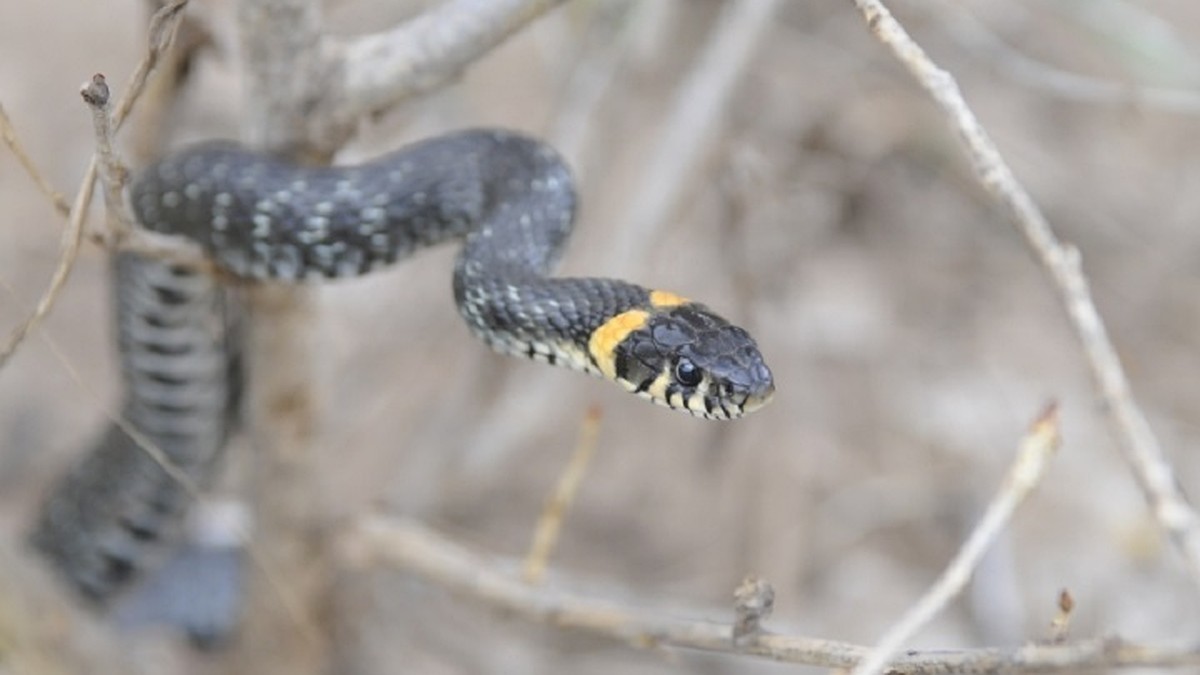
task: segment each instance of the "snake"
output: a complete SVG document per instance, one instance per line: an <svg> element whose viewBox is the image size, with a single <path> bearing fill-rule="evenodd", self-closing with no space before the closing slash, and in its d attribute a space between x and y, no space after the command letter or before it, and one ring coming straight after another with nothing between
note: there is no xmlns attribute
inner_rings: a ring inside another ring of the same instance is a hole
<svg viewBox="0 0 1200 675"><path fill-rule="evenodd" d="M610 278L552 276L575 223L578 199L571 170L555 149L535 137L502 129L469 129L426 139L356 166L311 166L221 140L183 148L142 169L129 184L129 203L139 224L150 231L189 238L225 273L252 282L288 282L356 277L393 265L418 251L452 239L462 241L452 275L453 300L470 331L493 350L596 375L656 404L708 419L733 420L766 406L775 391L774 379L753 336L705 305L677 293ZM126 385L126 414L175 460L200 477L209 473L226 435L235 396L207 396L205 385L233 385L237 378L215 359L237 331L195 325L225 302L218 285L184 266L128 257L117 262L118 292L118 324ZM139 569L138 544L160 540L158 521L170 521L179 510L170 480L121 434L111 432L47 499L34 541L84 594L102 599L121 587Z"/></svg>

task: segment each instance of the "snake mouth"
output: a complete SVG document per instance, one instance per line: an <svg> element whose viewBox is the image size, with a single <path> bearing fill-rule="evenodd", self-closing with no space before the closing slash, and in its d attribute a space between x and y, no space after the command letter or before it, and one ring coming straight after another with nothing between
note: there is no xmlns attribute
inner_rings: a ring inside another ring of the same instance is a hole
<svg viewBox="0 0 1200 675"><path fill-rule="evenodd" d="M754 412L764 407L773 400L775 389L773 383L762 392L748 395L743 403L739 407L741 416Z"/></svg>
<svg viewBox="0 0 1200 675"><path fill-rule="evenodd" d="M773 382L760 391L745 395L738 399L721 401L709 398L703 407L688 404L682 405L676 405L668 401L650 398L654 402L669 408L686 412L695 417L712 420L733 420L741 418L764 407L773 400L774 388ZM704 395L698 395L702 400Z"/></svg>

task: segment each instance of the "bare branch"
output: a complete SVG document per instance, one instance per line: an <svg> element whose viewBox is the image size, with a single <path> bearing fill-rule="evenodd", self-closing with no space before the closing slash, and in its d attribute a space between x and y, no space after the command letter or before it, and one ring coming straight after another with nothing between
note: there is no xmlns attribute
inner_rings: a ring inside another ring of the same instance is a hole
<svg viewBox="0 0 1200 675"><path fill-rule="evenodd" d="M1063 589L1060 593L1058 599L1058 610L1050 625L1051 633L1050 637L1051 641L1057 644L1061 644L1067 640L1069 633L1071 616L1075 606L1074 599L1067 589Z"/></svg>
<svg viewBox="0 0 1200 675"><path fill-rule="evenodd" d="M1006 476L1000 491L993 497L980 521L954 558L935 583L880 640L872 653L855 668L854 675L878 675L896 651L952 600L967 584L989 546L1002 531L1017 509L1040 482L1052 456L1059 447L1061 439L1056 405L1051 404L1038 418L1022 440L1015 460Z"/></svg>
<svg viewBox="0 0 1200 675"><path fill-rule="evenodd" d="M830 668L851 668L868 654L867 647L811 637L764 632L748 635L734 643L732 623L675 618L680 611L652 611L560 589L569 584L560 578L553 588L527 585L512 570L519 569L519 562L476 553L410 519L369 515L343 536L341 551L346 564L358 568L382 565L412 574L509 615L515 615L529 621L594 634L647 650L668 647L761 657L773 660ZM1117 639L1101 639L1058 645L1033 645L1012 649L910 651L888 664L889 672L898 675L931 675L935 673L1023 673L1070 672L1096 668L1139 667L1179 668L1200 666L1200 644L1161 647L1129 644ZM731 614L727 610L702 612L708 615Z"/></svg>
<svg viewBox="0 0 1200 675"><path fill-rule="evenodd" d="M1184 557L1191 580L1200 590L1200 517L1184 495L1170 463L1139 404L1135 400L1122 365L1089 292L1087 280L1082 273L1079 250L1058 240L1042 212L1014 175L966 102L952 76L935 64L905 31L879 0L853 0L876 37L889 48L937 104L960 137L980 184L1004 210L1051 278L1082 349L1111 426L1159 525L1169 534Z"/></svg>
<svg viewBox="0 0 1200 675"><path fill-rule="evenodd" d="M123 191L128 172L121 162L114 146L114 130L110 113L109 99L110 93L105 77L99 73L94 75L90 83L85 86L81 93L91 109L98 164L98 172L105 199L107 229L120 241L133 230L133 220L125 206Z"/></svg>
<svg viewBox="0 0 1200 675"><path fill-rule="evenodd" d="M57 191L28 155L20 141L15 129L3 106L0 104L0 135L10 150L38 187L50 200L57 211L64 217L68 217L70 213L70 205L63 194Z"/></svg>
<svg viewBox="0 0 1200 675"><path fill-rule="evenodd" d="M359 37L347 43L330 42L331 66L328 91L316 116L317 123L335 131L329 135L338 141L343 140L362 117L382 112L407 98L433 90L459 75L464 69L541 15L561 4L565 0L451 0L427 11L407 22L385 32ZM328 134L317 133L318 139Z"/></svg>
<svg viewBox="0 0 1200 675"><path fill-rule="evenodd" d="M567 512L573 502L596 446L602 415L600 407L593 407L588 410L580 429L578 442L569 462L561 474L553 492L548 499L536 525L532 545L524 563L523 578L528 583L540 583L557 540Z"/></svg>
<svg viewBox="0 0 1200 675"><path fill-rule="evenodd" d="M744 643L748 638L763 631L762 623L772 614L774 604L774 589L768 582L753 575L748 575L734 591L734 606L736 618L733 626L732 637L735 644Z"/></svg>
<svg viewBox="0 0 1200 675"><path fill-rule="evenodd" d="M72 270L82 239L84 222L90 205L99 168L98 155L93 155L71 209L71 217L61 240L59 262L48 286L31 315L16 327L0 351L0 369L6 364L16 349L29 333L49 312ZM157 12L152 22L151 38L146 54L135 69L129 85L110 115L113 132L117 131L144 89L146 79L164 50L168 48L188 0L176 0Z"/></svg>
<svg viewBox="0 0 1200 675"><path fill-rule="evenodd" d="M5 365L33 328L48 314L72 270L81 243L86 212L91 201L98 164L97 159L93 157L71 210L71 218L62 236L60 246L60 258L49 284L39 300L32 314L19 324L10 335L8 340L0 350L0 369Z"/></svg>

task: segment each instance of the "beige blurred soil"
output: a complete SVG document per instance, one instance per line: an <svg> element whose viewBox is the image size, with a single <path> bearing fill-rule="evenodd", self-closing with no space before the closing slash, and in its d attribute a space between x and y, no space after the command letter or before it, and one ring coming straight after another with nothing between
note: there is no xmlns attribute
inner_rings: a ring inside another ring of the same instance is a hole
<svg viewBox="0 0 1200 675"><path fill-rule="evenodd" d="M1098 405L1079 350L1048 281L1014 230L988 202L939 114L868 32L849 1L784 3L733 98L715 150L693 169L684 198L661 229L644 238L630 278L705 301L754 333L774 372L779 390L771 407L736 423L708 423L646 404L597 379L493 355L469 336L450 299L451 247L428 252L382 275L323 288L318 334L323 410L320 502L335 523L377 506L415 516L481 549L519 557L527 547L538 511L569 455L588 405L604 409L599 446L553 560L554 572L588 579L617 598L689 608L721 620L741 577L756 572L776 587L772 628L870 644L936 577L998 485L1026 426L1050 399L1061 405L1064 443L1045 482L1019 513L967 592L918 637L915 647L1011 646L1046 637L1059 591L1067 587L1077 602L1072 634L1158 642L1193 640L1200 628L1200 604L1179 557L1159 534ZM1070 100L1019 77L962 30L939 3L897 2L895 9L932 56L954 73L1001 149L1063 238L1079 246L1099 306L1142 400L1187 489L1200 486L1200 116L1127 104ZM523 623L398 574L378 573L355 591L355 663L362 673L774 673L784 666L731 657L647 652ZM104 253L89 244L46 325L0 374L0 537L15 543L51 479L84 451L117 399ZM0 99L33 157L58 189L73 195L92 149L90 121L75 92L97 70L119 86L139 56L144 18L140 1L0 0ZM578 95L570 80L633 26L602 21L604 1L570 6L521 34L450 87L371 122L342 158L345 162L457 127L501 124L560 139L563 116ZM719 18L719 1L678 2L677 20L631 41L609 90L584 123L591 140L571 156L581 176L582 218L562 272L604 275L613 255L605 246L638 189L675 92ZM1070 71L1120 81L1200 90L1200 5L1186 1L1057 3L975 1L964 4L1018 53ZM31 309L52 274L63 224L7 152L0 152L0 325L5 334ZM234 55L217 49L200 65L171 132L175 140L235 135L239 95ZM417 3L341 0L328 9L338 33L377 30L410 14ZM122 637L173 669L189 659L162 635ZM198 10L216 18L218 47L232 45L226 2L208 0ZM1135 7L1158 24L1104 13L1101 7ZM80 380L54 355L52 339Z"/></svg>

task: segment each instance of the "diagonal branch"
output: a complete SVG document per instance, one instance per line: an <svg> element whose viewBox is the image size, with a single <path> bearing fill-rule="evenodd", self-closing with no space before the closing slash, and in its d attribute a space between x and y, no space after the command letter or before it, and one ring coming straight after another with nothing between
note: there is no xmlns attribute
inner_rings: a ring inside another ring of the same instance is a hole
<svg viewBox="0 0 1200 675"><path fill-rule="evenodd" d="M327 45L330 63L326 92L313 119L318 128L311 136L335 147L351 133L355 124L365 116L381 113L410 97L434 90L460 75L464 69L544 13L562 4L565 0L450 0L390 30L345 41L330 41Z"/></svg>
<svg viewBox="0 0 1200 675"><path fill-rule="evenodd" d="M878 675L893 655L921 628L951 601L967 584L989 546L1003 530L1018 508L1040 482L1061 442L1057 406L1052 404L1045 409L1022 439L1015 459L1000 489L989 504L983 516L957 554L935 583L880 640L869 656L855 668L854 675Z"/></svg>
<svg viewBox="0 0 1200 675"><path fill-rule="evenodd" d="M520 562L478 554L411 519L376 515L364 518L344 535L341 548L344 562L354 569L388 567L412 574L507 614L530 621L600 636L645 649L668 647L747 656L828 668L851 668L867 656L869 649L859 645L805 636L760 631L734 642L734 623L680 618L678 607L662 612L624 605L610 600L562 590L567 585L561 578L552 587L524 584L519 575ZM1179 668L1200 666L1200 644L1173 646L1134 645L1117 639L1097 639L1057 645L1031 645L1010 649L910 651L887 664L890 675L932 675L936 673L1040 673L1139 667ZM720 611L707 611L707 615L721 615Z"/></svg>
<svg viewBox="0 0 1200 675"><path fill-rule="evenodd" d="M953 77L934 63L879 0L854 0L876 38L889 48L936 103L960 137L980 184L1008 215L1050 277L1081 347L1111 426L1159 525L1168 533L1184 557L1191 579L1200 591L1200 516L1188 501L1176 479L1174 471L1142 409L1133 396L1127 376L1093 300L1082 268L1078 249L1058 239L1040 209L1017 179L964 99Z"/></svg>

